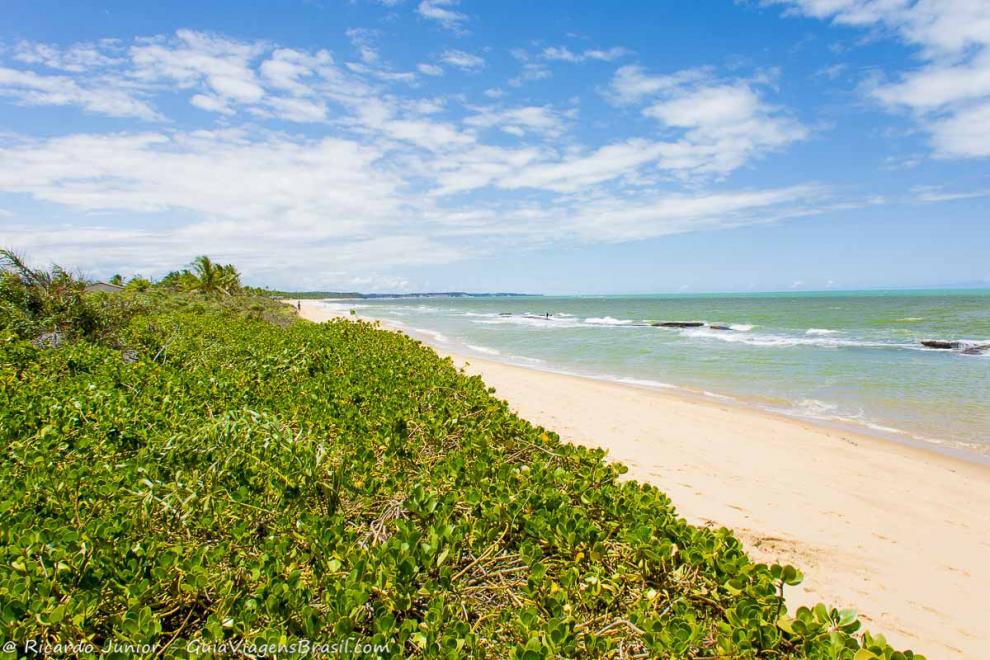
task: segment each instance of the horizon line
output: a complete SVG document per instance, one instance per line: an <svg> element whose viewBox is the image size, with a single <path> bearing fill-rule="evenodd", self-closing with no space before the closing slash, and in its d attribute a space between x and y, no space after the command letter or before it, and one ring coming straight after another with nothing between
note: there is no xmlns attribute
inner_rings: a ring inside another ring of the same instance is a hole
<svg viewBox="0 0 990 660"><path fill-rule="evenodd" d="M523 297L527 296L550 297L640 296L671 295L685 296L698 295L726 295L811 294L909 292L927 292L969 291L990 293L990 284L975 285L910 286L904 287L881 287L816 289L780 289L732 291L725 290L701 291L602 292L598 293L520 292L468 291L450 291L388 292L339 292L315 290L303 291L278 291L284 294L303 294L324 293L348 294L381 298L423 296L456 297L450 294L459 294L476 297ZM327 296L328 300L334 296Z"/></svg>

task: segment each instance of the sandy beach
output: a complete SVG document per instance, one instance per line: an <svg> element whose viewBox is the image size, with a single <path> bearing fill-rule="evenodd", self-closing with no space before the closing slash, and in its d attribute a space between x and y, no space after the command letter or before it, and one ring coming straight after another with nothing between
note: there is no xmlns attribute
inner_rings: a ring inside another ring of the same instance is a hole
<svg viewBox="0 0 990 660"><path fill-rule="evenodd" d="M628 478L655 484L669 495L682 515L694 523L731 527L743 541L753 558L793 564L805 574L805 583L787 593L789 608L821 601L837 607L857 607L871 632L883 634L898 647L911 648L930 657L985 657L990 640L984 602L990 583L990 468L926 450L682 393L677 390L653 389L546 372L474 358L450 356L470 374L478 374L522 417L559 433L564 441L607 449L610 458L629 466ZM302 301L301 316L318 323L335 315L315 301Z"/></svg>

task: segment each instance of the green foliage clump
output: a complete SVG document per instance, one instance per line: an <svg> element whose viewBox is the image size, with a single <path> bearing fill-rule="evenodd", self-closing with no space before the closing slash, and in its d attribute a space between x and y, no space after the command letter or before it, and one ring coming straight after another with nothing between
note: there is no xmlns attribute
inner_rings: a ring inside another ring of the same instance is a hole
<svg viewBox="0 0 990 660"><path fill-rule="evenodd" d="M516 417L477 377L469 377L416 341L362 322L273 324L269 304L237 295L224 302L156 292L122 333L135 358L123 361L120 350L84 338L50 351L10 337L0 345L0 519L0 637L23 644L28 638L156 643L161 653L182 653L189 643L240 640L258 644L305 638L323 642L355 638L387 646L389 656L546 658L551 657L713 657L920 658L892 650L881 637L860 636L856 613L818 607L788 616L781 599L783 587L801 580L795 568L753 564L729 530L692 527L678 516L667 497L652 486L617 479L626 469L606 462L603 451L562 444L556 435Z"/></svg>
<svg viewBox="0 0 990 660"><path fill-rule="evenodd" d="M86 294L85 283L56 265L50 270L32 269L14 252L0 249L0 337L9 336L33 340L42 345L55 346L72 339L110 340L114 332L127 323L131 314L138 310L127 301L103 294Z"/></svg>
<svg viewBox="0 0 990 660"><path fill-rule="evenodd" d="M209 257L204 255L193 260L191 269L184 269L180 271L174 271L165 276L159 284L165 287L178 290L191 291L199 291L204 293L230 295L238 293L242 290L240 275L235 266L231 264L218 264L212 261Z"/></svg>

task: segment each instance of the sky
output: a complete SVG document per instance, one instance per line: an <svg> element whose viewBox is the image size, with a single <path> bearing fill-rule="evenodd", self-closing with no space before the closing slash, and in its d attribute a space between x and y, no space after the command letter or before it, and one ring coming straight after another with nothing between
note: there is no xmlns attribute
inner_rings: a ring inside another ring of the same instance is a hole
<svg viewBox="0 0 990 660"><path fill-rule="evenodd" d="M990 2L983 0L730 0L648 2L416 0L182 2L5 0L0 28L0 242L39 265L57 263L95 279L117 273L158 277L201 254L238 265L248 283L282 289L399 292L459 290L573 294L803 290L990 285Z"/></svg>

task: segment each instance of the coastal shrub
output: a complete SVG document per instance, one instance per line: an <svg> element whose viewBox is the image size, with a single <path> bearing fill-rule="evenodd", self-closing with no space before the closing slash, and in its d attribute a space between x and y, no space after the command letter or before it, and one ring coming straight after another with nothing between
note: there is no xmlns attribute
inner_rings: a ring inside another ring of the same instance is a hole
<svg viewBox="0 0 990 660"><path fill-rule="evenodd" d="M155 292L121 330L121 347L84 338L47 350L11 335L0 343L0 637L23 646L31 640L148 644L149 655L185 655L213 644L368 643L376 656L478 657L714 657L919 658L892 650L881 638L860 634L856 613L819 607L787 613L781 591L801 579L795 568L754 564L729 530L693 527L678 516L667 497L653 486L618 479L626 468L606 462L603 451L562 444L556 435L516 417L484 384L410 338L362 322L292 323L257 299L229 295L224 303Z"/></svg>

